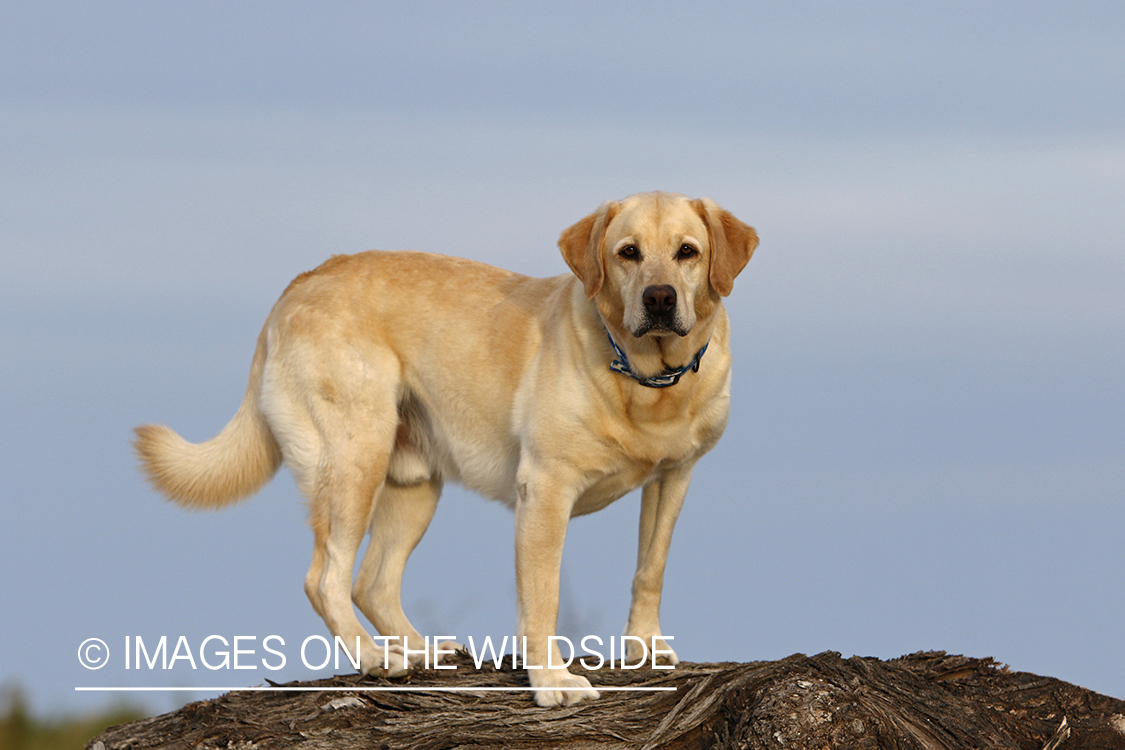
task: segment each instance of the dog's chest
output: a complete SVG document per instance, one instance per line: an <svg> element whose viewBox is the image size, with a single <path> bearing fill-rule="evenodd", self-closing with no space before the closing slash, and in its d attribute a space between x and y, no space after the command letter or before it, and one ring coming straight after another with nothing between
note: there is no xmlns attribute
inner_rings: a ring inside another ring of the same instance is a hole
<svg viewBox="0 0 1125 750"><path fill-rule="evenodd" d="M595 480L579 494L572 515L581 515L597 511L632 491L670 471L688 468L717 441L722 427L694 420L672 420L667 422L651 425L646 430L642 424L620 432L610 441L591 451L587 468Z"/></svg>
<svg viewBox="0 0 1125 750"><path fill-rule="evenodd" d="M602 509L632 491L643 486L653 479L658 472L654 470L644 471L639 466L630 471L620 471L602 477L580 494L573 507L572 516L586 515Z"/></svg>

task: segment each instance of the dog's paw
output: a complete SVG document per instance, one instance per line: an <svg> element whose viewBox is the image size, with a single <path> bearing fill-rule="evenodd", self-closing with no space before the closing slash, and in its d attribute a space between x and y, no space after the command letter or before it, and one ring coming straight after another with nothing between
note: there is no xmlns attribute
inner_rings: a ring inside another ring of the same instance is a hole
<svg viewBox="0 0 1125 750"><path fill-rule="evenodd" d="M630 666L638 665L642 662L646 662L651 666L673 666L679 663L678 657L663 638L655 634L642 638L644 645L632 639L626 640L626 651L624 662Z"/></svg>
<svg viewBox="0 0 1125 750"><path fill-rule="evenodd" d="M574 675L563 669L545 669L543 670L529 670L530 681L535 690L535 702L541 707L564 706L576 704L584 700L592 700L599 697L599 693L593 689L588 679L582 676Z"/></svg>
<svg viewBox="0 0 1125 750"><path fill-rule="evenodd" d="M437 642L431 642L429 638L423 639L420 635L403 640L409 645L404 649L402 640L391 646L392 651L396 649L405 654L408 668L421 668L426 669L452 667L456 652L467 650L465 646L455 641L449 640Z"/></svg>
<svg viewBox="0 0 1125 750"><path fill-rule="evenodd" d="M405 655L401 645L395 644L389 646L386 650L374 645L370 649L364 648L361 658L361 672L366 675L375 675L387 677L399 677L408 673L412 667Z"/></svg>
<svg viewBox="0 0 1125 750"><path fill-rule="evenodd" d="M650 640L650 647L653 649L650 653L650 659L654 658L654 665L671 666L678 664L680 660L674 650L670 648L666 641L662 638L658 637L653 641Z"/></svg>
<svg viewBox="0 0 1125 750"><path fill-rule="evenodd" d="M466 647L458 642L450 640L431 643L427 640L426 650L410 651L410 660L413 667L438 668L451 668L456 653L460 651L466 651Z"/></svg>
<svg viewBox="0 0 1125 750"><path fill-rule="evenodd" d="M440 657L444 660L450 659L455 652L467 651L467 647L459 642L448 640L432 645L431 663L438 664L438 652L441 652Z"/></svg>
<svg viewBox="0 0 1125 750"><path fill-rule="evenodd" d="M405 675L412 669L413 665L405 656L403 649L400 645L395 644L388 647L383 661L387 665L384 669L384 675L388 677L400 677Z"/></svg>

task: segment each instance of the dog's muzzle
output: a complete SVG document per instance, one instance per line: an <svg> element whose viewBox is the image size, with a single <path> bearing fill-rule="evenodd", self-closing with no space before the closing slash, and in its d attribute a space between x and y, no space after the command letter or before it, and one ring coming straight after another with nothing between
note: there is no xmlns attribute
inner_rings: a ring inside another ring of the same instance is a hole
<svg viewBox="0 0 1125 750"><path fill-rule="evenodd" d="M649 286L644 289L642 295L642 301L645 312L644 320L641 325L634 333L634 337L640 337L651 331L669 331L681 336L686 336L689 331L677 320L677 306L678 296L674 287L667 284Z"/></svg>

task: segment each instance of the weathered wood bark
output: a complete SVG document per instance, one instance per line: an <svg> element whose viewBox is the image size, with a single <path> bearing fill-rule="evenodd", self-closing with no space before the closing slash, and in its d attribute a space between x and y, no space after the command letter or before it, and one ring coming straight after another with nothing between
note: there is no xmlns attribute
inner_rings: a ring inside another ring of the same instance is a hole
<svg viewBox="0 0 1125 750"><path fill-rule="evenodd" d="M1011 671L990 660L928 652L885 661L827 653L811 657L796 655L774 662L679 665L674 671L601 669L589 675L596 685L676 687L675 692L604 692L598 701L565 708L537 709L527 693L469 692L239 692L188 705L173 713L107 729L89 745L92 750L167 748L298 748L302 750L504 748L786 748L868 748L1072 750L1091 748L1125 750L1125 702L1049 678ZM405 684L351 675L293 686L355 687L403 684L418 687L527 686L525 674L508 668L477 670L463 657L455 671L416 671Z"/></svg>

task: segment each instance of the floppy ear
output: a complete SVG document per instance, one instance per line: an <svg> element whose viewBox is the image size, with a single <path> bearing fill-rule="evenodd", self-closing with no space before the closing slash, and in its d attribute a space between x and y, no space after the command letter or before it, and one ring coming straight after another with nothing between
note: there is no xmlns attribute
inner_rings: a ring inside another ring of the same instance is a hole
<svg viewBox="0 0 1125 750"><path fill-rule="evenodd" d="M600 290L604 279L603 254L605 230L617 212L619 205L615 202L607 201L596 211L562 232L558 242L561 252L569 267L584 285L584 290L587 298L593 298Z"/></svg>
<svg viewBox="0 0 1125 750"><path fill-rule="evenodd" d="M746 265L759 243L759 239L754 229L737 219L729 212L721 208L708 198L703 198L692 201L694 207L708 228L711 251L710 259L709 280L712 287L720 296L729 296L732 291L734 279Z"/></svg>

